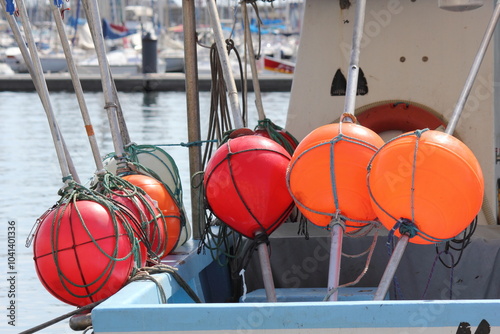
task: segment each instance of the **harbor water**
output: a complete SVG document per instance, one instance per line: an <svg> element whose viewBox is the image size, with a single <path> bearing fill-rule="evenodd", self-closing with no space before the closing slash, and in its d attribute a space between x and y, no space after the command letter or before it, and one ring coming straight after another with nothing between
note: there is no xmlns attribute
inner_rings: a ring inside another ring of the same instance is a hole
<svg viewBox="0 0 500 334"><path fill-rule="evenodd" d="M18 333L72 311L76 308L63 303L47 292L38 279L34 265L32 247L24 247L35 220L59 200L58 191L62 185L61 175L45 112L36 92L0 92L0 245L0 333ZM190 211L188 149L177 144L188 142L187 129L186 98L183 92L140 92L136 93L118 93L131 139L134 143L161 145L174 159L180 171L186 209ZM94 174L95 166L76 98L74 94L61 92L50 94L52 106L82 184L87 184ZM107 116L104 110L104 96L100 93L86 93L85 97L102 156L113 151ZM267 117L284 128L290 93L262 93L263 103ZM210 92L200 92L200 109L202 129L202 138L206 137L210 102ZM69 327L69 320L67 319L38 332L43 333L74 333ZM252 128L257 124L257 112L253 106L254 96L249 94L249 117L248 126Z"/></svg>

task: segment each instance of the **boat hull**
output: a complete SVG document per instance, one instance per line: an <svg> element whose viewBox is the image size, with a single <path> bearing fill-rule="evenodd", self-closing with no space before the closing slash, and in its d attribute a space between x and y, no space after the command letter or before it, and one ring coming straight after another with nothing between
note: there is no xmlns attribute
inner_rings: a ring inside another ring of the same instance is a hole
<svg viewBox="0 0 500 334"><path fill-rule="evenodd" d="M446 333L455 334L460 326L467 322L474 331L483 321L482 327L486 327L485 320L491 328L492 334L500 330L500 323L498 319L498 301L417 301L349 302L281 303L265 304L259 303L230 305L224 304L143 305L139 304L93 312L94 332L99 333L136 333L140 332L165 333L202 333L206 334L225 333L265 333L270 334L293 333L299 334L366 333L416 333L441 334ZM148 329L143 328L146 322Z"/></svg>
<svg viewBox="0 0 500 334"><path fill-rule="evenodd" d="M387 260L384 237L380 236L368 275L361 281L362 287L339 289L339 300L335 302L323 302L323 297L326 293L325 282L321 281L328 259L328 234L318 229L310 230L310 240L296 237L295 224L284 224L271 238L272 255L271 259L277 291L278 303L268 303L264 301L265 295L258 283L261 279L256 258L252 260L246 271L246 286L250 292L237 303L226 302L231 296L233 289L228 268L215 263L209 251L197 254L197 243L190 240L162 263L176 267L179 274L200 297L203 303L195 303L169 274L155 274L165 293L167 304L161 304L159 290L152 281L132 282L92 311L92 321L95 333L311 333L456 333L460 325L469 324L473 332L480 326L491 326L492 334L500 330L500 302L495 285L487 283L495 280L495 270L488 274L486 268L492 268L487 262L485 254L496 254L500 246L498 236L499 228L479 228L461 263L454 273L453 298L464 298L449 300L449 270L437 264L426 296L434 300L394 300L372 301L373 295ZM428 283L429 269L435 254L434 246L411 245L403 260L403 267L413 268L408 275L398 271L398 277L402 291L407 298L414 298L410 291L415 290L419 297ZM343 241L346 253L353 254L369 245L371 237L356 239L354 243L349 237ZM346 259L343 263L343 272L358 276L360 266ZM341 282L351 281L353 277L341 276ZM478 258L486 259L483 265L478 263ZM286 246L294 245L295 251Z"/></svg>

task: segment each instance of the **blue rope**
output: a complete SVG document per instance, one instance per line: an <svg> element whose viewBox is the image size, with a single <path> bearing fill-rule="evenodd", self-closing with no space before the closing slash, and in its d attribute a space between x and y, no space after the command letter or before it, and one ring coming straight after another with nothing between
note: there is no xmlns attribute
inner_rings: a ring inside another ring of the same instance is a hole
<svg viewBox="0 0 500 334"><path fill-rule="evenodd" d="M6 0L6 12L7 12L11 15L13 15L15 11L15 6L13 0Z"/></svg>
<svg viewBox="0 0 500 334"><path fill-rule="evenodd" d="M449 253L448 250L444 250L438 253L437 253L431 268L425 288L423 293L421 299L424 299L430 285L431 279L432 279L437 261L443 253L449 255L453 264L454 260L453 254ZM453 266L449 269L451 269L450 274L450 288L449 299L451 300L453 297L453 284L454 268Z"/></svg>

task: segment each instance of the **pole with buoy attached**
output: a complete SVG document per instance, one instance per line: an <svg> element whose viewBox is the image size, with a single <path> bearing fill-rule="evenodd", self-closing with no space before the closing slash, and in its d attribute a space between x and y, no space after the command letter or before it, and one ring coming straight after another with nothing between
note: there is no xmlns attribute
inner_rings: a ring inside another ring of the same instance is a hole
<svg viewBox="0 0 500 334"><path fill-rule="evenodd" d="M487 49L494 32L500 16L500 2L497 2L475 58L468 76L462 91L456 104L453 113L445 131L447 134L452 135L455 129L466 102L478 73L481 64L484 58ZM385 297L388 291L402 257L409 241L409 236L406 234L402 234L401 237L395 247L385 271L382 277L374 297L374 300L383 300Z"/></svg>
<svg viewBox="0 0 500 334"><path fill-rule="evenodd" d="M230 102L230 108L233 118L233 124L237 130L243 128L243 121L238 98L238 94L231 67L230 66L229 59L217 9L216 4L214 0L207 0L207 5L210 15L211 26L214 33L217 48L223 72L224 79L226 84L228 97ZM276 302L277 300L270 262L268 247L267 243L261 241L257 247L264 285L268 302ZM253 236L256 238L260 238L262 233L258 232Z"/></svg>
<svg viewBox="0 0 500 334"><path fill-rule="evenodd" d="M347 82L346 95L344 109L344 115L354 115L355 103L358 83L360 47L363 31L366 4L366 0L359 0L356 5L356 9L351 51L349 68ZM338 292L342 250L343 228L340 224L334 224L331 228L331 242L329 266L328 285L328 300L335 301L338 299ZM347 116L340 121L354 122L354 118Z"/></svg>
<svg viewBox="0 0 500 334"><path fill-rule="evenodd" d="M7 16L17 42L25 60L46 113L60 168L62 173L63 181L66 185L72 179L79 182L77 174L65 145L63 138L56 120L50 100L48 88L45 80L41 63L39 58L27 12L24 2L21 0L16 0L17 6L24 30L26 40L26 44L23 40L16 22L12 17ZM2 3L3 8L6 9L6 5Z"/></svg>

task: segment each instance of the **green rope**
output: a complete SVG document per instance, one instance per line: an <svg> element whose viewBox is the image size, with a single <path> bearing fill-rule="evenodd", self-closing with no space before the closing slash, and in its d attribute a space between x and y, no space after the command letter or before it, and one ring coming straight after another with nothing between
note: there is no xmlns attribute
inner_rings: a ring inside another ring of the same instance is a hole
<svg viewBox="0 0 500 334"><path fill-rule="evenodd" d="M181 230L186 231L187 229L187 218L183 203L183 193L180 175L178 168L173 158L164 150L157 145L144 145L130 144L125 148L128 161L129 171L119 175L121 176L138 173L150 176L152 177L162 184L174 201L180 212L180 218ZM141 163L140 162L140 156L146 157L146 156L154 158L167 172L167 175L162 178L157 172ZM115 153L111 153L106 156L109 157L113 157ZM165 254L158 254L158 248L156 252L158 256L167 255ZM179 242L180 238L176 241Z"/></svg>
<svg viewBox="0 0 500 334"><path fill-rule="evenodd" d="M298 140L287 131L281 127L275 124L269 119L258 120L258 124L254 130L264 130L269 134L270 138L285 148L287 152L292 156L298 144Z"/></svg>
<svg viewBox="0 0 500 334"><path fill-rule="evenodd" d="M179 275L176 268L168 265L162 264L158 264L151 267L140 268L136 275L131 278L129 282L148 280L154 282L157 287L159 291L161 303L166 305L167 301L166 294L164 289L160 282L153 276L155 274L166 273L172 276L179 285L195 303L202 303L201 299L198 296L185 280Z"/></svg>
<svg viewBox="0 0 500 334"><path fill-rule="evenodd" d="M108 172L103 175L99 176L99 183L102 188L102 193L108 200L115 196L128 198L139 213L139 217L135 217L135 223L139 230L138 235L140 242L144 243L147 247L149 256L152 260L156 260L165 255L164 253L168 239L168 234L167 225L165 217L158 208L154 207L148 197L147 193L141 188L136 186L124 179ZM166 234L162 239L161 230L165 231Z"/></svg>
<svg viewBox="0 0 500 334"><path fill-rule="evenodd" d="M198 189L199 187L199 207L201 211L199 217L204 220L202 224L198 224L200 229L199 233L201 236L198 248L198 254L205 253L207 249L211 255L213 260L222 266L226 266L230 261L237 258L242 252L242 244L243 236L232 229L220 220L214 218L213 214L202 204L206 204L204 194L203 177L200 177L201 181L197 184L193 183L193 188ZM198 176L204 173L203 171L193 175L193 180Z"/></svg>
<svg viewBox="0 0 500 334"><path fill-rule="evenodd" d="M109 280L114 269L117 263L123 261L128 260L132 256L139 262L138 244L131 229L128 225L126 217L111 203L102 195L75 183L71 181L72 185L64 190L63 195L54 207L48 210L55 211L51 223L51 234L50 238L51 248L51 255L55 264L59 279L65 290L71 295L78 298L86 298L91 297L103 289ZM75 210L78 220L89 238L91 243L109 260L102 272L92 281L84 284L79 284L73 281L62 271L59 256L60 234L62 218L70 205ZM102 248L97 239L93 236L84 220L81 212L77 205L78 201L84 201L82 200L91 201L100 204L111 215L113 226L113 239L115 243L115 247L110 254ZM119 240L124 234L131 240L131 250L125 254L120 255ZM71 286L86 289L89 293L82 295L77 294L71 291ZM119 231L120 225L124 226L125 234ZM93 293L87 290L88 287L92 287ZM97 284L102 281L96 288L92 286Z"/></svg>

